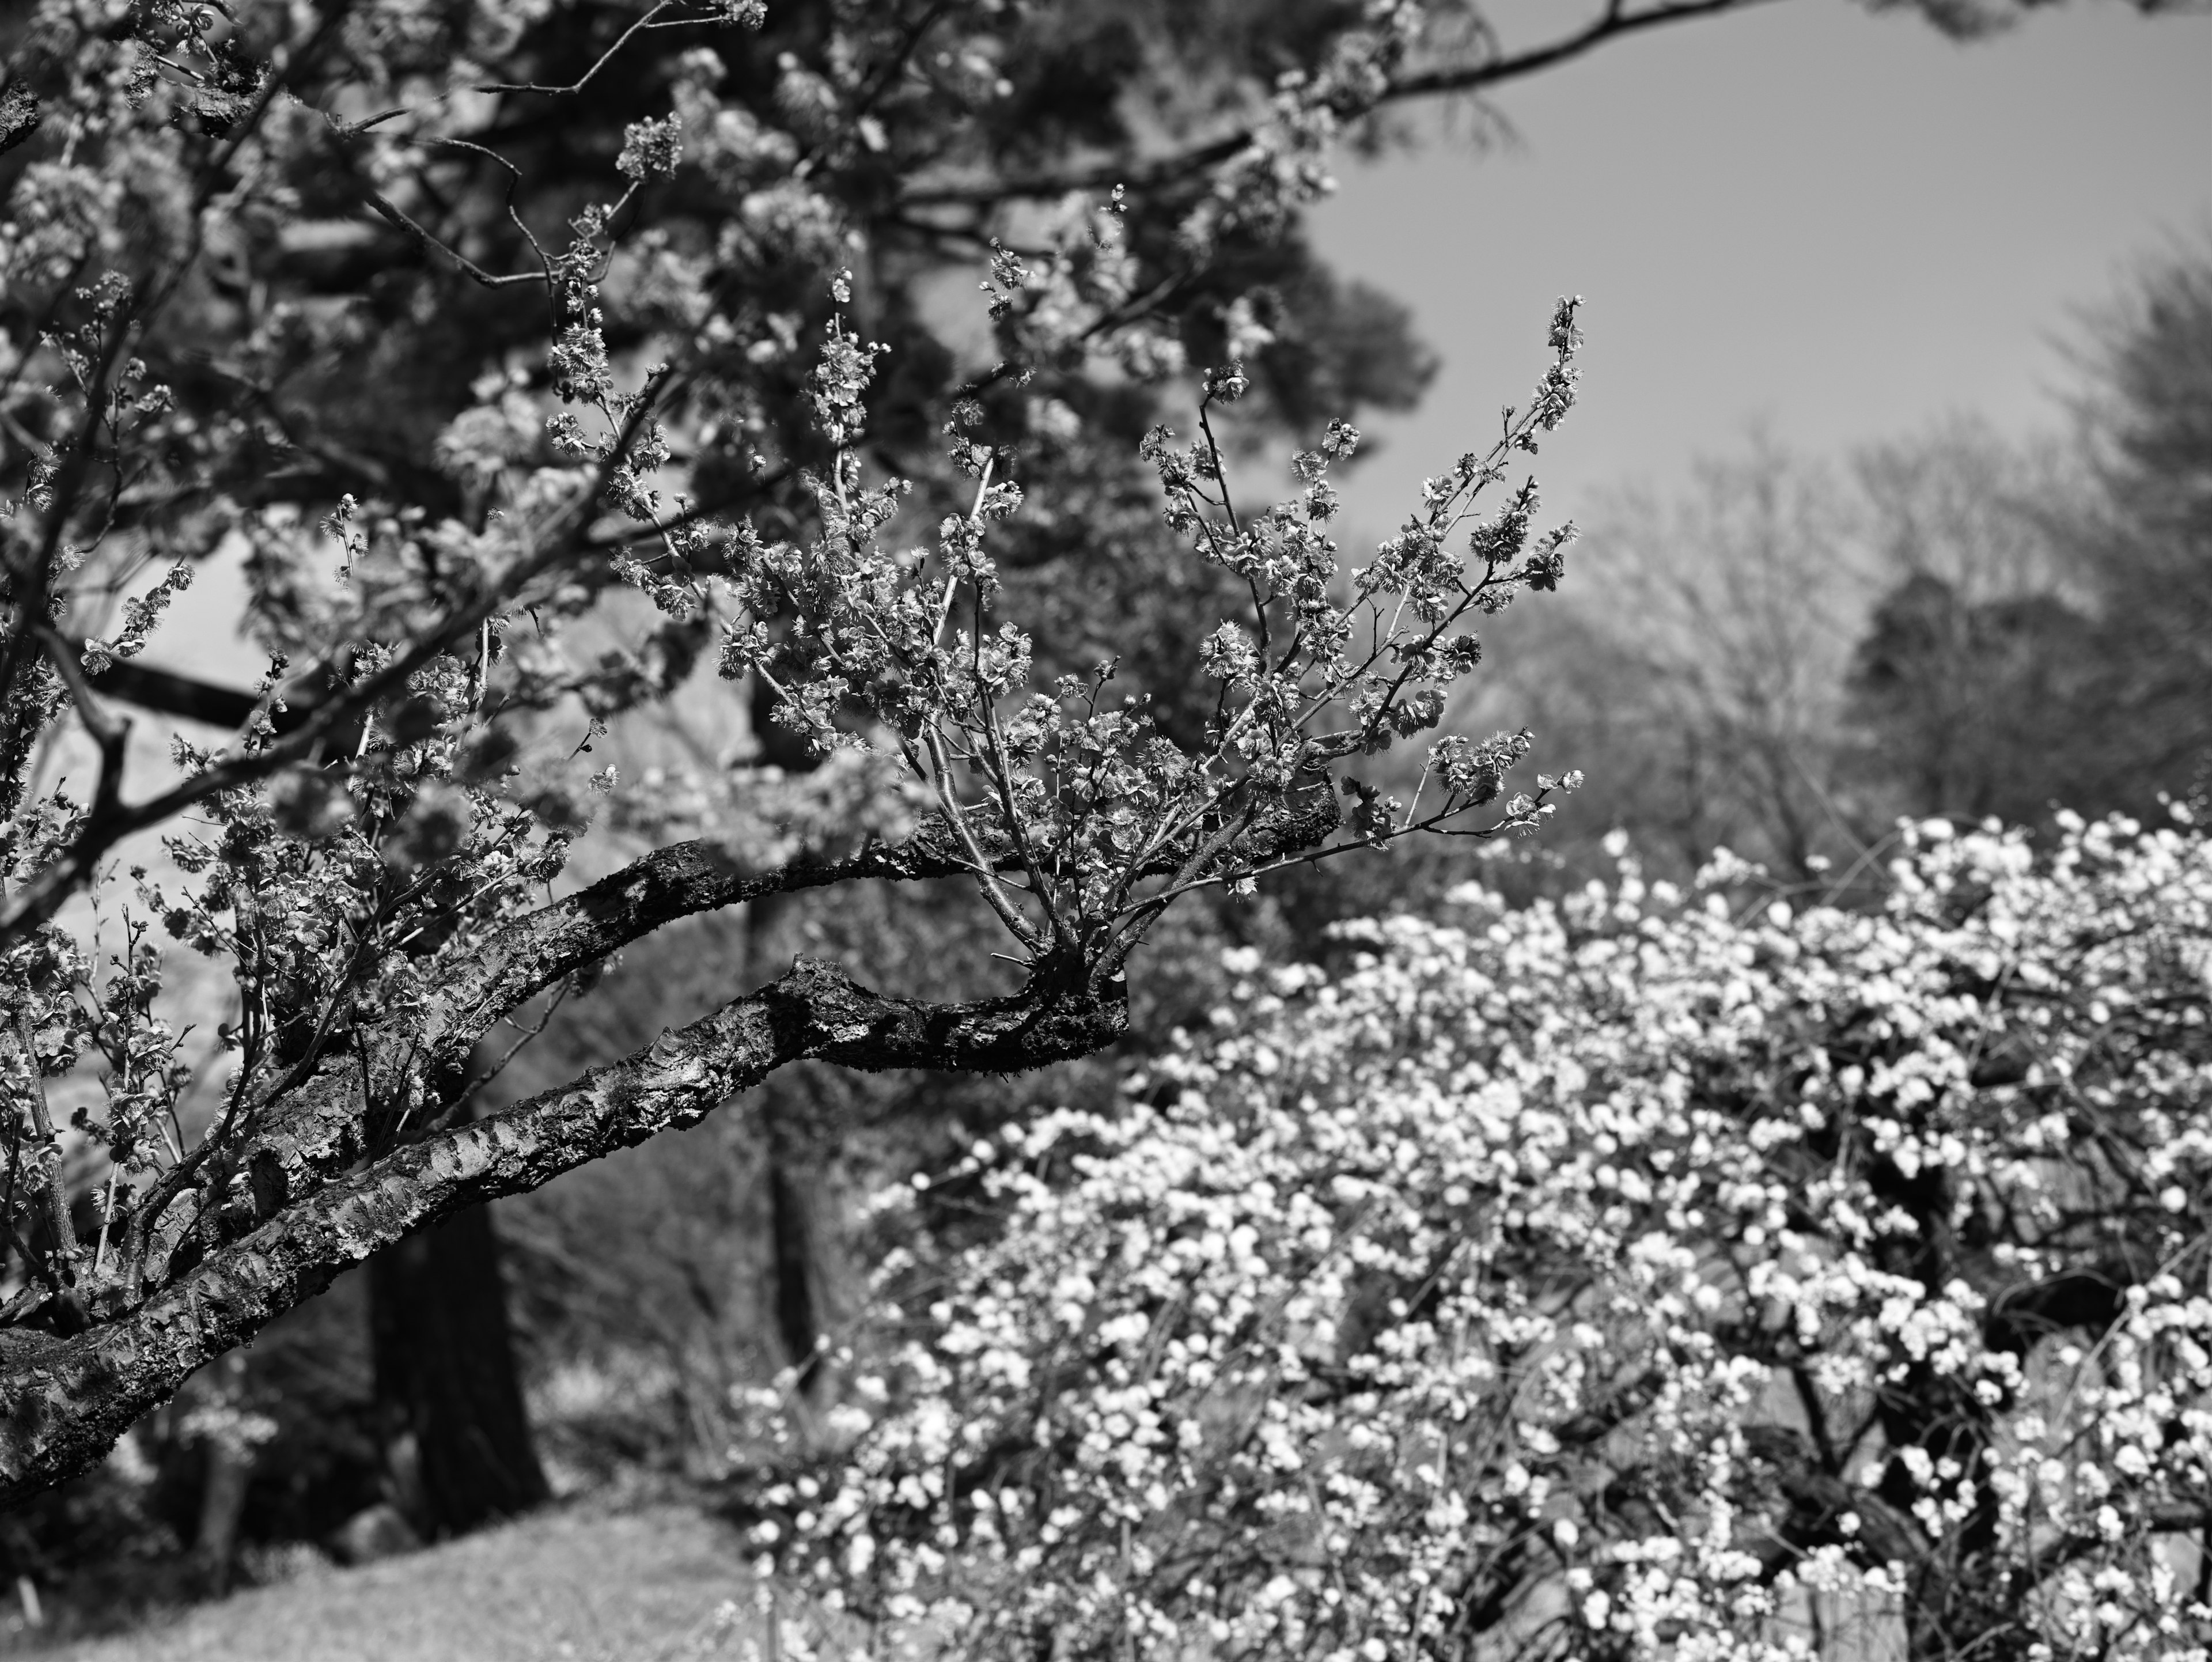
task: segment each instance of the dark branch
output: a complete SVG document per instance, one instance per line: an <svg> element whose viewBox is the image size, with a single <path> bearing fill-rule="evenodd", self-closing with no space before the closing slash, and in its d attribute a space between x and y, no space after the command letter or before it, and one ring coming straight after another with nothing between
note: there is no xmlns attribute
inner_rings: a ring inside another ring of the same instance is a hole
<svg viewBox="0 0 2212 1662"><path fill-rule="evenodd" d="M240 1343L378 1249L469 1205L534 1189L561 1172L671 1129L691 1123L785 1063L811 1057L869 1070L906 1067L1010 1073L1089 1053L1117 1038L1127 1026L1126 989L1118 980L1097 988L1037 982L1012 998L942 1006L880 996L824 963L802 961L784 977L617 1062L496 1115L396 1149L214 1253L132 1311L66 1340L19 1332L0 1336L12 1391L0 1415L0 1508L13 1505L96 1462L140 1414L169 1398L192 1371Z"/></svg>
<svg viewBox="0 0 2212 1662"><path fill-rule="evenodd" d="M465 1091L471 1050L497 1021L566 977L673 921L775 894L859 880L915 880L974 874L974 861L941 823L932 820L900 844L872 847L841 858L803 859L769 868L747 863L730 843L700 839L654 850L598 883L498 929L444 981L438 1001L411 1014L404 1033L368 1027L355 1035L356 1047L377 1056L397 1045L429 1104L441 1106ZM244 1135L206 1155L214 1177L193 1174L193 1184L213 1193L232 1172L252 1172L256 1180L209 1229L218 1244L254 1229L374 1152L356 1074L335 1066L302 1081L288 1075L264 1089L240 1117ZM1316 791L1312 803L1273 819L1232 850L1237 859L1260 859L1325 838L1338 823L1334 794ZM1124 951L1085 967L1091 977L1117 976ZM1000 849L984 855L1010 868L1016 856ZM1158 870L1171 870L1179 850L1163 853ZM180 1177L161 1203L182 1197Z"/></svg>
<svg viewBox="0 0 2212 1662"><path fill-rule="evenodd" d="M1411 75L1392 83L1380 101L1386 103L1478 90L1501 82L1534 74L1574 59L1608 42L1663 26L1766 2L1763 0L1680 0L1633 13L1614 4L1580 31L1527 52L1481 63Z"/></svg>
<svg viewBox="0 0 2212 1662"><path fill-rule="evenodd" d="M115 659L86 679L95 692L139 709L229 731L239 732L263 708L264 701L255 694L155 668L134 659ZM324 700L317 696L291 698L268 709L270 728L279 736L298 732L316 719ZM358 746L360 732L358 721L340 725L330 734L329 746L333 752L349 752Z"/></svg>
<svg viewBox="0 0 2212 1662"><path fill-rule="evenodd" d="M549 280L543 271L525 272L500 275L489 272L436 237L381 194L371 188L363 193L372 208L386 222L416 242L425 252L442 255L459 271L483 287L495 289L525 283L545 284Z"/></svg>
<svg viewBox="0 0 2212 1662"><path fill-rule="evenodd" d="M1413 75L1391 82L1375 100L1337 112L1344 120L1356 119L1387 106L1419 99L1479 91L1549 69L1588 53L1603 44L1662 26L1765 3L1768 0L1682 0L1632 13L1612 5L1595 21L1571 34L1522 52ZM1189 179L1237 155L1255 142L1256 129L1246 129L1146 163L1114 162L970 186L910 191L898 199L900 209L943 205L988 205L1012 198L1045 198L1075 192L1097 192L1122 184L1135 191L1159 188Z"/></svg>

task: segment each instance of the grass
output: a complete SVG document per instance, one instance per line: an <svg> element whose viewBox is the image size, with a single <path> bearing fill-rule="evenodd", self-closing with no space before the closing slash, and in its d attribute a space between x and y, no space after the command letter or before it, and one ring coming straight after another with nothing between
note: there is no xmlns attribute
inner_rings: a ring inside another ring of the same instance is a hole
<svg viewBox="0 0 2212 1662"><path fill-rule="evenodd" d="M318 1568L277 1585L253 1589L117 1637L40 1650L40 1662L675 1662L678 1658L738 1658L757 1623L732 1622L723 1607L749 1608L751 1585L737 1533L693 1508L665 1504L624 1513L580 1506L550 1511L473 1537L351 1570Z"/></svg>

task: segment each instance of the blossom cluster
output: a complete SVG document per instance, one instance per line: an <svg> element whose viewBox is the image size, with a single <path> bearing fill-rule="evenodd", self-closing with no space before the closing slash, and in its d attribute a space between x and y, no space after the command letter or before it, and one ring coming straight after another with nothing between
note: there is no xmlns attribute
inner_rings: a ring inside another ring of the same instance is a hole
<svg viewBox="0 0 2212 1662"><path fill-rule="evenodd" d="M1539 1655L1757 1659L1876 1653L2205 1658L2212 1626L2198 1568L2212 1475L2212 842L2180 816L2166 828L2071 819L2044 859L2019 831L1908 825L1881 910L1742 904L1734 861L1686 892L1644 880L1622 843L1615 881L1518 910L1469 887L1449 924L1399 916L1347 929L1358 957L1342 974L1230 954L1236 996L1129 1085L1119 1115L1051 1113L940 1174L997 1208L1004 1227L983 1245L899 1251L884 1269L878 1348L845 1414L845 1451L769 1487L756 1538L854 1633L871 1623L886 1653L1355 1659ZM911 1227L912 1191L882 1202Z"/></svg>
<svg viewBox="0 0 2212 1662"><path fill-rule="evenodd" d="M1214 715L1196 746L1170 743L1138 697L1110 697L1111 664L1040 687L1030 634L1002 614L991 532L1021 508L1020 487L998 476L1000 453L964 433L981 411L955 407L949 461L975 481L968 512L942 516L932 546L888 548L911 482L866 480L855 445L865 393L883 348L858 342L836 314L809 391L821 434L837 452L829 475L811 480L822 532L810 542L764 542L748 530L732 540L735 612L724 628L723 673L760 676L780 694L778 718L825 746L869 742L844 716L863 710L961 842L988 898L1030 960L1115 970L1165 906L1193 888L1249 880L1269 858L1241 855L1314 797L1329 798L1334 762L1376 753L1440 723L1450 686L1480 660L1480 642L1462 625L1500 611L1521 591L1556 587L1571 527L1531 541L1536 487L1525 480L1493 514L1479 502L1572 406L1579 301L1562 299L1550 325L1551 364L1528 408L1506 414L1497 441L1424 485L1422 507L1340 595L1329 466L1355 453L1360 435L1342 421L1292 461L1301 497L1247 517L1233 502L1212 415L1248 390L1237 364L1206 372L1198 405L1199 438L1186 447L1156 425L1139 447L1159 476L1168 524L1200 561L1233 574L1250 598L1249 615L1225 620L1200 647L1200 668L1219 686ZM1546 798L1579 782L1544 778L1486 825L1474 822L1529 747L1526 736L1499 735L1479 747L1457 738L1435 744L1410 805L1347 776L1354 837L1374 843L1424 831L1485 836L1535 826L1554 809ZM1000 250L988 285L1002 320L1028 289L1026 268Z"/></svg>

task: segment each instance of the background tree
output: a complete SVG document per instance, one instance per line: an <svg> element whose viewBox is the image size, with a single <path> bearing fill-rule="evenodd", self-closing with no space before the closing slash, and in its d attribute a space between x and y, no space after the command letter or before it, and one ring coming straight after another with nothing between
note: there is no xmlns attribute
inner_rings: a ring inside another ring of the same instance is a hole
<svg viewBox="0 0 2212 1662"><path fill-rule="evenodd" d="M1462 718L1479 722L1510 708L1590 774L1595 786L1572 823L1510 878L1515 892L1552 891L1603 873L1598 840L1614 827L1631 830L1656 867L1683 877L1724 846L1818 893L1879 874L1898 816L2000 819L2049 832L2056 808L2152 814L2201 788L2208 741L2192 531L2192 433L2212 401L2193 375L2212 329L2200 300L2207 261L2185 247L2152 264L2096 315L2069 435L2014 442L1966 417L1866 449L1832 471L1756 438L1741 455L1705 464L1688 490L1624 494L1591 516L1580 568L1589 578L1529 622L1510 663L1468 694Z"/></svg>
<svg viewBox="0 0 2212 1662"><path fill-rule="evenodd" d="M1913 443L1887 446L1863 458L1859 477L1869 514L1871 551L1887 589L1868 618L1850 664L1847 719L1864 752L1852 772L1880 816L1950 814L1977 820L1994 813L2011 823L2035 823L2056 799L2076 801L2084 781L2062 777L2068 712L2087 709L2083 679L2096 654L2078 599L2069 600L2051 529L2055 457L2037 458L1983 430L1960 426Z"/></svg>
<svg viewBox="0 0 2212 1662"><path fill-rule="evenodd" d="M2151 261L2097 323L2089 361L2093 390L2081 408L2082 442L2097 488L2082 511L2061 521L2063 539L2099 618L2105 678L2090 689L2095 704L2111 715L2088 739L2092 777L2125 805L2142 809L2160 792L2203 791L2212 759L2212 656L2206 631L2212 620L2212 508L2204 437L2212 430L2212 254L2199 243Z"/></svg>
<svg viewBox="0 0 2212 1662"><path fill-rule="evenodd" d="M2154 813L2160 797L2201 792L2212 746L2204 640L2206 569L2200 441L2212 410L2212 259L2185 247L2148 264L2095 320L2082 358L2087 386L2076 400L2075 435L2064 454L2011 452L1987 435L1962 431L1870 457L1864 479L1892 587L1875 611L1852 667L1852 723L1867 752L1856 770L1886 808L1915 813L1996 814L2020 824L2046 821L2053 805Z"/></svg>
<svg viewBox="0 0 2212 1662"><path fill-rule="evenodd" d="M1673 869L1686 875L1723 845L1802 881L1829 861L1856 853L1864 824L1846 799L1838 738L1849 657L1870 586L1855 501L1829 471L1759 436L1739 456L1702 462L1693 484L1672 502L1646 490L1620 494L1594 515L1585 538L1587 583L1531 626L1532 642L1467 712L1477 720L1510 702L1528 707L1530 723L1601 782L1563 855L1583 877L1607 867L1597 842L1615 827L1630 829Z"/></svg>

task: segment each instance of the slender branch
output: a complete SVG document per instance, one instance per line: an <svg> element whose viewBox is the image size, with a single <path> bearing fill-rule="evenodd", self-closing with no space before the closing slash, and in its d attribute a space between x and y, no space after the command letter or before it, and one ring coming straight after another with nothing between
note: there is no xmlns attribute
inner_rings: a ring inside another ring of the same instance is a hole
<svg viewBox="0 0 2212 1662"><path fill-rule="evenodd" d="M921 737L929 758L930 782L937 795L944 819L968 855L967 868L977 877L987 901L1008 930L1024 948L1033 953L1042 950L1042 941L995 877L995 865L986 855L952 790L951 770L941 740L933 727L925 728Z"/></svg>
<svg viewBox="0 0 2212 1662"><path fill-rule="evenodd" d="M1541 46L1487 62L1413 74L1392 82L1379 102L1389 103L1468 91L1540 72L1579 57L1607 43L1658 27L1761 3L1768 0L1680 0L1633 13L1616 3L1583 29Z"/></svg>
<svg viewBox="0 0 2212 1662"><path fill-rule="evenodd" d="M498 289L520 284L548 283L544 271L495 275L486 271L445 243L395 205L381 193L371 188L363 194L377 213L428 251L441 254L461 273L486 289Z"/></svg>
<svg viewBox="0 0 2212 1662"><path fill-rule="evenodd" d="M577 81L564 86L549 86L532 83L479 83L471 89L479 93L534 94L559 97L577 95L622 50L637 34L650 29L688 26L712 21L712 18L679 18L665 23L658 21L663 13L676 8L682 0L661 0L622 34Z"/></svg>
<svg viewBox="0 0 2212 1662"><path fill-rule="evenodd" d="M445 984L440 1044L449 1044L465 1032L471 1044L489 1026L562 977L678 919L782 893L871 880L908 881L967 875L974 864L943 823L932 820L901 843L873 846L843 858L804 858L767 868L750 865L731 843L710 838L678 843L652 851L596 883L496 931L471 953L469 965Z"/></svg>
<svg viewBox="0 0 2212 1662"><path fill-rule="evenodd" d="M1509 56L1409 75L1389 83L1374 100L1338 111L1341 119L1357 119L1384 107L1418 99L1478 91L1554 67L1612 41L1660 27L1761 3L1771 0L1681 0L1633 13L1614 5L1586 27L1544 45ZM1006 180L912 190L897 198L896 209L949 205L988 206L1009 198L1051 198L1075 192L1095 192L1125 184L1133 191L1156 189L1189 179L1243 152L1255 142L1258 129L1250 126L1143 164L1125 160Z"/></svg>
<svg viewBox="0 0 2212 1662"><path fill-rule="evenodd" d="M1234 505L1220 449L1212 428L1208 411L1214 397L1210 390L1199 404L1198 416L1213 476L1221 494L1221 506L1227 515L1232 536L1241 546L1243 535L1239 517ZM1267 600L1262 595L1257 577L1249 571L1243 574L1254 609L1260 652L1263 660L1271 648L1270 630L1267 612ZM1218 544L1214 542L1210 518L1206 523L1209 539L1218 555Z"/></svg>

